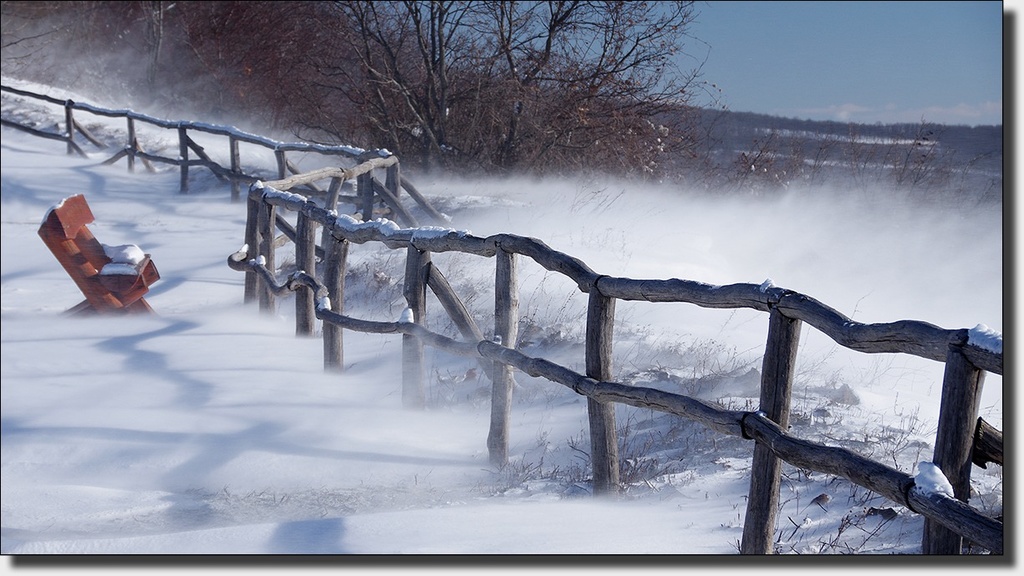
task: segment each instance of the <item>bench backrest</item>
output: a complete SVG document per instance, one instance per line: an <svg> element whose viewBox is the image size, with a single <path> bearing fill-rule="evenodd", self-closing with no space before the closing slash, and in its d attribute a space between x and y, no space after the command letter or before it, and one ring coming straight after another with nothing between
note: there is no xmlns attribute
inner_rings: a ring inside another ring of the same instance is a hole
<svg viewBox="0 0 1024 576"><path fill-rule="evenodd" d="M65 199L59 204L50 209L40 226L39 235L85 296L88 306L96 311L122 310L127 308L151 310L142 298L152 283L159 279L159 275L148 254L133 275L105 275L100 272L112 261L101 244L87 227L95 219L83 195L76 195Z"/></svg>

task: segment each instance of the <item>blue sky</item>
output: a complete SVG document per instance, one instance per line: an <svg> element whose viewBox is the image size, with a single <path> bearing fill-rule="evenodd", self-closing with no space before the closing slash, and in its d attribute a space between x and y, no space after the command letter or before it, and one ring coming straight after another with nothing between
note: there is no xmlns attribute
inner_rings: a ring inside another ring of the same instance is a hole
<svg viewBox="0 0 1024 576"><path fill-rule="evenodd" d="M697 16L686 51L692 57L681 62L688 70L705 58L702 80L716 86L720 97L728 109L807 119L876 123L925 121L969 125L1002 123L1002 24L1003 2L869 2L709 1L697 3ZM1006 6L1020 15L1014 3Z"/></svg>

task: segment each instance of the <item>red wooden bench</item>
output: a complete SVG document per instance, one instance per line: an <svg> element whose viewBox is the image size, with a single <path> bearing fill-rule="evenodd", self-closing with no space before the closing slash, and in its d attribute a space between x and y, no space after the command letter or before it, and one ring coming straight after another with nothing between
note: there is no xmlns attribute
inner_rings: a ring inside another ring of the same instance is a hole
<svg viewBox="0 0 1024 576"><path fill-rule="evenodd" d="M153 312L143 297L160 277L155 265L149 256L133 245L113 247L102 245L86 226L95 219L83 195L76 195L65 199L48 212L39 229L39 235L85 296L86 300L67 311L72 314L83 312Z"/></svg>

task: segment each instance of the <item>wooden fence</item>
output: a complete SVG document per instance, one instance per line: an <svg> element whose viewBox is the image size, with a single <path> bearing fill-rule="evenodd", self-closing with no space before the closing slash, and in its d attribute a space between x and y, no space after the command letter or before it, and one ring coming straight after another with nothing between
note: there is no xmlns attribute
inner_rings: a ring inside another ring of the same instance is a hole
<svg viewBox="0 0 1024 576"><path fill-rule="evenodd" d="M346 160L361 163L369 160L393 158L387 150L367 150L349 146L330 146L299 142L287 143L244 132L236 128L197 122L164 120L125 109L119 110L107 109L68 99L64 100L0 84L0 91L58 106L63 109L64 130L49 131L24 125L9 119L0 118L0 125L26 132L36 136L66 142L68 154L88 155L76 141L76 134L101 150L109 146L88 130L74 115L77 110L98 116L126 119L126 142L104 164L113 164L124 158L130 171L134 171L136 160L141 161L150 171L154 171L154 162L178 166L180 170L179 193L188 194L190 167L208 168L220 180L230 184L232 200L240 200L240 188L259 181L259 177L244 173L239 143L246 143L272 151L277 165L277 178L282 179L300 172L286 154L291 153L316 154L336 159L329 164L339 164ZM304 186L308 194L328 198L332 206L343 200L361 208L365 221L372 218L374 199L393 200L391 207L400 222L408 226L418 226L417 220L397 200L398 192L403 188L433 223L447 224L447 218L429 204L411 182L401 177L397 171L392 171L386 184L371 178L362 180L355 196L342 196L340 187L322 190L312 180ZM172 157L145 151L137 138L137 127L140 123L161 129L175 131L178 140L177 155ZM227 138L226 149L229 160L226 166L219 163L189 135L189 131Z"/></svg>
<svg viewBox="0 0 1024 576"><path fill-rule="evenodd" d="M429 345L450 353L478 359L492 381L491 423L487 441L491 462L501 466L507 459L513 368L564 385L587 398L595 495L617 492L619 475L614 403L648 408L693 419L718 432L754 440L752 475L740 551L745 554L771 553L783 461L803 468L845 478L926 517L922 548L925 554L960 554L964 537L997 555L1003 552L1003 523L968 506L971 464L1002 463L1002 434L977 416L984 372L1002 374L1002 338L980 328L949 330L919 321L867 324L856 322L813 298L769 284L712 285L686 280L639 280L598 274L578 259L550 248L539 239L503 234L480 238L459 230L434 227L403 228L383 218L364 222L337 212L291 190L318 179L357 179L385 164L374 160L347 170L325 170L271 182L257 182L251 187L245 246L227 259L230 267L257 276L260 309L275 310L275 295L296 292L296 332L311 335L315 318L322 320L325 369L340 370L343 365L342 329L403 335L403 403L411 408L424 405L423 345ZM827 446L790 436L787 432L799 333L804 321L842 346L865 353L905 353L946 363L933 461L953 484L955 498L915 487L915 478L843 448ZM760 410L730 411L688 396L610 382L612 337L616 300L689 303L708 308L750 308L768 313L768 335L762 369ZM529 258L544 268L567 276L588 296L584 374L514 350L518 320L518 256ZM406 250L404 293L408 308L397 322L359 320L344 314L345 270L349 243L381 242L389 248ZM457 252L495 258L494 341L487 339L429 255L444 252ZM278 208L297 213L296 264L299 270L279 282L274 267L274 227ZM464 338L458 341L425 328L426 290L429 286ZM323 274L317 278L315 254L323 254ZM321 244L317 246L315 227L322 227Z"/></svg>
<svg viewBox="0 0 1024 576"><path fill-rule="evenodd" d="M69 153L84 153L73 140L76 131L98 146L104 146L74 119L72 110L128 118L128 144L106 162L127 158L131 170L135 159L172 163L181 167L181 192L188 192L188 167L202 165L233 184L232 198L238 198L238 182L249 182L245 245L228 259L229 267L246 272L245 301L258 301L261 311L275 310L275 296L295 292L296 334L314 336L316 318L322 321L325 370L343 369L343 329L403 335L403 404L420 408L425 403L423 353L425 345L477 360L492 382L491 422L487 440L490 459L496 465L507 463L513 368L568 387L587 398L594 495L613 494L619 489L619 464L614 403L648 408L694 420L717 432L754 440L752 474L740 551L745 554L771 554L781 478L781 462L844 478L926 517L921 550L926 554L960 554L964 538L996 554L1003 554L1003 523L968 506L971 464L1003 463L1002 434L977 416L985 371L1002 375L1002 338L977 329L948 330L916 320L864 325L812 298L771 284L711 285L686 279L640 280L598 274L578 259L550 248L539 239L503 234L480 238L455 229L420 225L398 200L404 188L435 222L447 222L401 174L396 156L349 148L280 143L233 129L189 122L167 122L125 110L112 111L0 86L1 90L64 106L67 130L61 135L2 120L2 125L67 142ZM869 353L905 353L946 363L933 460L954 487L954 497L916 487L914 477L843 448L828 446L791 436L787 432L799 333L804 321L849 349ZM731 411L689 396L609 381L616 300L689 303L708 308L750 308L768 313L768 335L762 367L760 410ZM544 359L527 356L514 348L518 323L518 264L520 255L569 278L588 296L584 375ZM397 322L359 320L344 314L345 272L349 245L370 242L406 251L404 294L408 308ZM494 340L488 340L429 255L452 251L495 258ZM180 158L162 157L142 151L135 136L136 120L178 130ZM267 183L242 173L238 150L240 140L274 149L279 179ZM297 174L284 155L292 149L355 158L357 165ZM464 338L458 341L426 329L426 290L429 286ZM187 135L190 129L229 137L231 167L219 166ZM294 241L296 271L279 282L274 251L283 241ZM377 199L388 205L402 224L372 217ZM362 208L362 221L334 210L342 199ZM356 180L356 196L343 198L339 191L349 181ZM278 208L298 214L294 228L276 212ZM383 185L373 174L382 169L386 173ZM322 201L296 193L297 188L310 192ZM315 184L329 180L326 192Z"/></svg>

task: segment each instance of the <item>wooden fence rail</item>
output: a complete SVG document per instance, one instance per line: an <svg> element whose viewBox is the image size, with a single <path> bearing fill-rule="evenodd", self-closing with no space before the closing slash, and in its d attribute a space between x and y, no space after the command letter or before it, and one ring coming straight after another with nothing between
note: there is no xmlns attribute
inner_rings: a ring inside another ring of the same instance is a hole
<svg viewBox="0 0 1024 576"><path fill-rule="evenodd" d="M343 314L344 262L327 263L324 281L301 269L279 284L273 265L273 243L249 243L227 259L231 268L257 275L269 300L260 307L274 309L268 295L308 291L316 303L312 310L297 310L297 325L306 326L314 315L324 325L325 367L341 368L341 329L403 335L403 399L407 407L423 405L422 346L428 345L454 354L491 362L492 404L487 444L492 464L506 463L512 368L559 383L588 398L594 494L615 493L619 487L619 467L613 405L617 403L653 409L692 419L718 432L755 441L752 477L740 551L745 554L771 554L778 503L781 462L842 477L926 517L921 549L928 554L960 554L963 538L998 554L1003 554L1003 525L967 505L971 462L1002 462L1001 433L977 417L983 372L1002 374L1001 338L980 328L950 330L920 321L863 324L810 297L766 283L718 286L686 280L638 280L598 274L578 258L556 251L537 239L506 234L478 237L464 231L434 227L403 228L387 219L360 221L318 205L314 200L286 189L309 179L295 178L285 181L259 182L250 187L250 201L263 207L257 214L280 207L322 227L322 254L334 246L375 242L407 251L405 291L408 309L397 322L360 320ZM816 328L844 347L867 353L903 353L947 363L934 461L954 486L956 498L916 488L914 477L846 450L788 436L787 425L798 338L802 322ZM682 302L709 308L750 308L769 313L769 332L762 369L760 410L752 412L729 411L684 395L610 382L615 300ZM517 256L527 257L544 268L567 276L589 297L586 334L586 375L544 360L527 356L514 349L518 314ZM487 340L429 257L433 253L456 252L496 258L495 340ZM423 293L429 286L459 328L464 340L456 340L426 329ZM360 167L346 174L323 172L320 177L350 178ZM258 225L270 230L265 216Z"/></svg>

